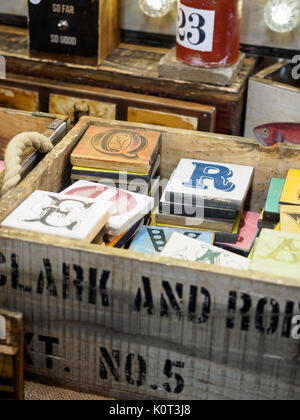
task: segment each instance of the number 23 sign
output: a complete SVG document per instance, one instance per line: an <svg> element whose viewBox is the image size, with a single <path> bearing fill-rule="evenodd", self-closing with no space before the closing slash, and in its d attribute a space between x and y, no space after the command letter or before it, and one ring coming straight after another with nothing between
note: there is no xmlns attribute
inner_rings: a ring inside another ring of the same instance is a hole
<svg viewBox="0 0 300 420"><path fill-rule="evenodd" d="M202 10L189 7L181 4L178 11L177 40L178 44L188 49L205 52L212 52L213 50L215 19L215 11L209 10Z"/></svg>

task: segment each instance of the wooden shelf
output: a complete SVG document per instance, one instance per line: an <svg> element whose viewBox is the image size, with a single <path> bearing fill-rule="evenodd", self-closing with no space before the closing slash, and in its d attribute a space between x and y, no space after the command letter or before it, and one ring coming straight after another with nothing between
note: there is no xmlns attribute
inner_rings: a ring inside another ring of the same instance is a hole
<svg viewBox="0 0 300 420"><path fill-rule="evenodd" d="M72 64L31 57L29 54L27 30L18 28L0 26L0 54L6 58L7 72L19 75L29 76L54 80L58 82L65 82L126 91L182 100L215 106L217 110L217 132L227 134L241 134L242 118L244 111L245 97L248 78L253 74L255 63L255 58L247 58L241 71L231 86L225 87L160 78L158 74L158 64L160 60L169 50L152 47L146 47L127 44L120 44L102 65L95 67Z"/></svg>

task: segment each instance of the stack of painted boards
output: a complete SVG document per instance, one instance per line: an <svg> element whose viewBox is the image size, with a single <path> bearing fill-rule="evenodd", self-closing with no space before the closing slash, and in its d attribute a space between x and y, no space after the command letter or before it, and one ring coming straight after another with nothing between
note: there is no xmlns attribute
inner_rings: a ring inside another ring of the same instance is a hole
<svg viewBox="0 0 300 420"><path fill-rule="evenodd" d="M47 235L77 240L83 243L91 243L96 237L105 227L111 215L112 203L104 203L98 200L82 197L71 197L65 194L60 194L42 191L36 191L30 196L2 222L1 227L5 227L28 231L35 232Z"/></svg>
<svg viewBox="0 0 300 420"><path fill-rule="evenodd" d="M150 197L132 193L85 181L80 181L59 194L42 191L36 191L2 222L2 226L27 231L36 232L48 235L81 241L83 243L92 243L103 244L104 240L108 242L116 241L115 246L121 247L127 243L143 223L143 218L154 208L154 199Z"/></svg>
<svg viewBox="0 0 300 420"><path fill-rule="evenodd" d="M282 193L285 183L285 178L272 178L271 180L266 202L264 210L263 210L259 221L259 225L258 225L260 229L264 228L273 229L277 226L280 221L280 201Z"/></svg>
<svg viewBox="0 0 300 420"><path fill-rule="evenodd" d="M93 126L90 126L71 156L72 172L72 181L83 180L95 182L141 194L148 195L159 182L157 175L160 164L161 133L157 131L138 129L130 129Z"/></svg>
<svg viewBox="0 0 300 420"><path fill-rule="evenodd" d="M300 228L299 222L300 218L300 171L292 169L288 173L287 178L272 178L270 185L264 210L261 215L258 225L260 229L265 228L272 229L276 228L282 232L300 234Z"/></svg>
<svg viewBox="0 0 300 420"><path fill-rule="evenodd" d="M183 260L218 265L245 270L249 270L293 279L299 282L300 264L300 171L291 169L288 174L286 179L272 179L270 184L263 216L259 221L259 213L244 212L239 231L239 238L236 244L228 243L217 243L212 241L212 232L197 231L189 228L169 228L158 226L144 226L137 235L130 248L134 251L148 253L158 253L162 256ZM258 226L267 221L272 229L263 228L260 232ZM248 258L242 257L249 254L253 247L253 252Z"/></svg>
<svg viewBox="0 0 300 420"><path fill-rule="evenodd" d="M212 232L196 231L187 229L154 227L144 226L137 235L130 248L131 251L153 254L157 253L163 256L183 260L219 265L244 270L249 268L250 261L246 258L221 248L212 245L214 241L214 235Z"/></svg>
<svg viewBox="0 0 300 420"><path fill-rule="evenodd" d="M236 243L216 242L216 232L181 226L179 227L153 226L145 225L145 218L154 208L154 199L146 195L138 194L97 183L81 180L59 193L36 191L3 221L1 226L26 231L36 232L48 235L102 245L118 247L129 247L131 251L155 254L175 259L217 265L242 270L250 270L293 278L299 281L300 263L300 231L299 227L300 213L300 171L290 170L285 181L272 180L268 194L265 209L265 216L276 222L281 219L281 229L266 229L258 230L259 214L245 211L242 215ZM242 209L253 174L250 168L246 171L247 175L244 187L236 185L240 192L229 199L222 198L223 210L231 209L229 203L233 203L236 213ZM207 201L211 200L215 206L222 200L216 195L208 200L210 183L206 191L205 187L204 210ZM162 203L166 203L166 197L177 197L175 193L171 196L173 183L169 182ZM218 185L214 176L213 188L223 187L224 183ZM196 184L192 183L191 189L202 179L197 175ZM205 182L211 180L206 171ZM253 253L248 255L254 244ZM232 185L230 193L235 190ZM234 177L234 171L229 176ZM226 184L229 188L229 178ZM227 179L223 176L223 181ZM170 180L174 182L174 177Z"/></svg>
<svg viewBox="0 0 300 420"><path fill-rule="evenodd" d="M252 250L256 239L259 233L258 223L260 215L255 212L245 211L242 216L237 240L236 243L220 242L215 241L215 245L222 248L243 256L248 257Z"/></svg>
<svg viewBox="0 0 300 420"><path fill-rule="evenodd" d="M280 200L280 226L281 232L296 234L300 235L300 171L291 169L288 173Z"/></svg>
<svg viewBox="0 0 300 420"><path fill-rule="evenodd" d="M63 193L69 196L76 197L86 197L98 200L100 202L112 204L111 214L108 223L107 232L102 236L101 234L98 243L103 243L103 240L109 246L123 248L133 237L143 225L145 216L151 212L154 207L154 198L101 184L94 183L86 181L78 181L70 187L66 189Z"/></svg>
<svg viewBox="0 0 300 420"><path fill-rule="evenodd" d="M204 162L182 159L167 185L160 202L159 208L152 215L150 219L150 225L143 227L136 236L130 247L131 251L153 254L184 260L225 266L245 270L249 268L250 260L245 258L250 252L258 233L258 224L259 214L250 212L243 212L244 203L252 181L254 171L253 167L246 167L209 162Z"/></svg>
<svg viewBox="0 0 300 420"><path fill-rule="evenodd" d="M262 225L269 223L271 228L262 230L258 239L255 244L250 269L279 276L293 278L300 281L300 171L291 169L288 174L286 179L272 179L263 216L260 221ZM277 225L275 229L271 226Z"/></svg>
<svg viewBox="0 0 300 420"><path fill-rule="evenodd" d="M259 232L258 227L259 214L252 212L244 212L242 216L237 239L235 243L217 242L215 233L211 231L199 230L178 227L174 228L155 225L151 226L147 225L142 227L135 237L130 247L132 251L150 254L160 254L170 239L173 233L178 233L187 237L210 244L242 256L247 257L250 253Z"/></svg>
<svg viewBox="0 0 300 420"><path fill-rule="evenodd" d="M252 182L254 171L253 167L202 161L182 159L170 179L165 189L157 211L153 218L156 225L162 225L214 231L216 235L216 242L236 243L245 201Z"/></svg>

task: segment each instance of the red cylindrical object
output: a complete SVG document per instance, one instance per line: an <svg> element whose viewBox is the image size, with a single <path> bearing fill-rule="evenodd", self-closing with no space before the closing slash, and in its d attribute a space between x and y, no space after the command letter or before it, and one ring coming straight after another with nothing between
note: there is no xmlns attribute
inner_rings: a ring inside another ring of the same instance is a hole
<svg viewBox="0 0 300 420"><path fill-rule="evenodd" d="M178 11L177 40L177 59L189 65L200 67L216 67L229 66L238 61L239 54L242 11L243 0L180 0Z"/></svg>

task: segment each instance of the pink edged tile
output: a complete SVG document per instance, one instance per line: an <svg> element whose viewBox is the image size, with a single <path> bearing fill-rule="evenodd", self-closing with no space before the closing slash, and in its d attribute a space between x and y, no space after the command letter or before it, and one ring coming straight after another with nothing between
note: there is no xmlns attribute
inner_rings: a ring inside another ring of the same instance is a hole
<svg viewBox="0 0 300 420"><path fill-rule="evenodd" d="M4 161L0 161L0 175L4 170L5 172L5 162Z"/></svg>
<svg viewBox="0 0 300 420"><path fill-rule="evenodd" d="M260 217L260 213L248 212L244 212L242 218L239 233L238 239L236 244L222 243L217 243L216 245L221 247L225 246L230 248L234 250L239 250L246 253L250 252L252 248L259 231L258 226L258 222Z"/></svg>
<svg viewBox="0 0 300 420"><path fill-rule="evenodd" d="M112 215L109 220L109 235L113 236L117 236L121 235L133 226L146 215L154 209L154 199L148 196L142 195L96 183L85 181L78 181L70 187L63 191L62 193L70 196L87 197L95 199L100 202L108 202L113 204Z"/></svg>

